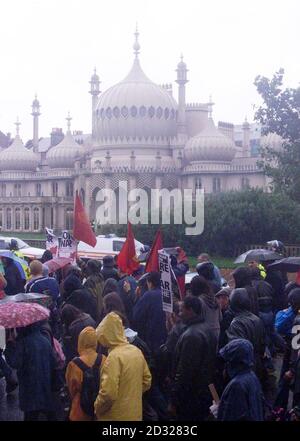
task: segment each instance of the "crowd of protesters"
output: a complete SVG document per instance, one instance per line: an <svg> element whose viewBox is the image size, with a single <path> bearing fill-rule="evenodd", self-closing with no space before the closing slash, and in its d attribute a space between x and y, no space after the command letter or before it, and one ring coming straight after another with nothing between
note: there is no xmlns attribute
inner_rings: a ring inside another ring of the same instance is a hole
<svg viewBox="0 0 300 441"><path fill-rule="evenodd" d="M234 421L248 420L252 421L275 420L300 420L300 352L294 344L295 325L300 324L300 284L288 282L283 274L268 268L269 263L252 262L233 271L229 286L223 287L220 271L206 254L200 254L196 273L187 292L176 281L188 271L187 259L172 256L174 291L173 313L166 313L163 309L160 274L156 272L142 273L142 267L131 275L121 272L112 256L105 256L102 262L94 260L76 262L78 266L70 265L50 275L42 262L52 258L46 252L41 262L34 259L30 264L30 277L23 281L12 260L3 257L4 275L0 277L0 288L8 296L19 292L48 294L52 299L49 320L7 332L6 350L0 355L0 368L6 380L6 393L11 394L19 387L19 405L24 414L24 420L37 420L42 417L51 420L59 419L58 409L65 411L63 418L73 421L106 420L185 421L203 421L207 420ZM279 380L274 365L279 355L283 361Z"/></svg>

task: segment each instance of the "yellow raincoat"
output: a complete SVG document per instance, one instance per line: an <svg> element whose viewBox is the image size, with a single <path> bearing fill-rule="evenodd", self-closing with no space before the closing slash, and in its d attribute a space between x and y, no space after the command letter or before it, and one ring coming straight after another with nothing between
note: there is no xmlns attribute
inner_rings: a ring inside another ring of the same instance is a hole
<svg viewBox="0 0 300 441"><path fill-rule="evenodd" d="M125 336L122 322L120 317L116 313L112 312L102 320L96 331L99 343L103 346L109 348L109 354L103 366L101 374L101 381L99 394L95 402L95 413L98 421L137 421L142 420L142 394L149 389L151 385L151 375L147 364L141 351L133 345L129 344Z"/></svg>
<svg viewBox="0 0 300 441"><path fill-rule="evenodd" d="M72 360L68 365L66 371L66 381L69 391L72 403L69 418L72 421L89 421L93 419L84 413L80 405L80 396L83 378L83 372ZM82 361L87 365L91 367L94 365L97 355L96 351L97 345L97 336L94 328L90 327L86 327L81 332L78 339L78 352ZM102 355L102 362L100 368L101 372L106 357Z"/></svg>

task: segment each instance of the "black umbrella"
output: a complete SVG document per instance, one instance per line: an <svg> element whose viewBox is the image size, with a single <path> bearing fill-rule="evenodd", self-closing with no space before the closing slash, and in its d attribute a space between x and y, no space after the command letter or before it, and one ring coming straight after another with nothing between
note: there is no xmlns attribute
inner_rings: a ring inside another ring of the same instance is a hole
<svg viewBox="0 0 300 441"><path fill-rule="evenodd" d="M281 260L270 265L269 264L269 268L292 273L297 272L300 270L300 257L289 257Z"/></svg>
<svg viewBox="0 0 300 441"><path fill-rule="evenodd" d="M246 252L237 257L237 258L234 263L238 264L239 263L243 263L253 261L262 262L264 261L281 260L283 256L273 251L268 250L264 249L254 249Z"/></svg>

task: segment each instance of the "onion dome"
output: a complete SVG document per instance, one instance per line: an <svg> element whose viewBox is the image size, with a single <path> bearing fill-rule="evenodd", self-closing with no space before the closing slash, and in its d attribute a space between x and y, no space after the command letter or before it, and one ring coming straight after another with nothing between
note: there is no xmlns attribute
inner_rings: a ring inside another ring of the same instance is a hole
<svg viewBox="0 0 300 441"><path fill-rule="evenodd" d="M131 70L125 79L119 83L113 86L100 95L96 108L96 117L97 135L98 139L105 138L130 137L134 138L139 137L171 137L176 136L176 122L177 104L173 97L163 88L155 84L146 76L141 67L139 62L138 55L140 48L137 38L139 34L135 32L136 40L134 46L135 59Z"/></svg>
<svg viewBox="0 0 300 441"><path fill-rule="evenodd" d="M272 132L271 132L266 135L262 137L260 143L261 147L265 148L269 148L277 152L282 151L283 147L283 142L284 142L282 137L276 133Z"/></svg>
<svg viewBox="0 0 300 441"><path fill-rule="evenodd" d="M222 134L215 126L212 118L209 117L205 128L197 135L189 139L185 147L185 157L190 161L225 161L227 162L232 161L235 155L235 147L233 141L228 137Z"/></svg>
<svg viewBox="0 0 300 441"><path fill-rule="evenodd" d="M50 148L47 154L47 162L51 168L73 168L75 159L79 156L83 156L85 152L84 147L76 142L71 133L70 128L70 122L72 118L69 115L67 119L68 123L68 128L67 132L62 141L58 144Z"/></svg>
<svg viewBox="0 0 300 441"><path fill-rule="evenodd" d="M39 163L39 159L38 155L31 150L27 149L24 145L19 135L19 126L20 124L18 120L16 123L17 129L17 133L15 138L12 144L7 148L1 151L0 156L0 171L35 171Z"/></svg>

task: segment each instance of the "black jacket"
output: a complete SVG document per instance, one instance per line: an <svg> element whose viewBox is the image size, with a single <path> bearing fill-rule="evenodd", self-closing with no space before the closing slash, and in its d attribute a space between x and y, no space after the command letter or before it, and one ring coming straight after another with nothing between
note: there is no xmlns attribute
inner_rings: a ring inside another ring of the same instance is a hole
<svg viewBox="0 0 300 441"><path fill-rule="evenodd" d="M19 270L12 260L11 260L9 264L5 267L5 271L4 276L7 282L7 286L4 290L7 296L8 295L16 295L16 294L24 292L24 288L25 280L22 280L22 278Z"/></svg>
<svg viewBox="0 0 300 441"><path fill-rule="evenodd" d="M245 288L247 291L250 301L250 311L254 314L258 316L259 314L259 309L258 304L257 293L255 289L252 285L251 276L251 272L249 268L245 267L240 267L233 271L233 277L235 281L235 288Z"/></svg>
<svg viewBox="0 0 300 441"><path fill-rule="evenodd" d="M254 353L256 365L256 371L258 375L258 370L260 369L261 361L264 355L265 349L265 330L264 325L261 319L252 313L248 311L237 312L231 323L229 328L226 333L228 338L229 342L235 339L240 338L245 339L251 342L254 348Z"/></svg>
<svg viewBox="0 0 300 441"><path fill-rule="evenodd" d="M252 279L252 284L255 289L257 293L258 304L259 312L267 313L273 311L274 304L273 293L273 289L271 285L267 282L263 280L256 279Z"/></svg>
<svg viewBox="0 0 300 441"><path fill-rule="evenodd" d="M218 342L214 332L204 323L202 318L197 317L186 324L187 328L181 335L175 349L175 375L174 384L172 390L172 400L176 407L182 417L188 417L194 419L193 416L200 414L204 396L208 394L208 386L213 380L215 369L217 346Z"/></svg>
<svg viewBox="0 0 300 441"><path fill-rule="evenodd" d="M78 338L81 331L86 327L90 326L96 329L96 323L91 317L91 316L85 313L82 313L79 318L74 320L66 331L66 333L63 338L64 351L66 356L66 362L71 361L74 357L78 356Z"/></svg>
<svg viewBox="0 0 300 441"><path fill-rule="evenodd" d="M272 287L273 288L274 304L274 312L278 312L280 310L287 308L288 304L287 298L284 294L284 292L285 284L284 279L280 271L268 270L267 268L267 275L265 279L265 281L269 283Z"/></svg>

